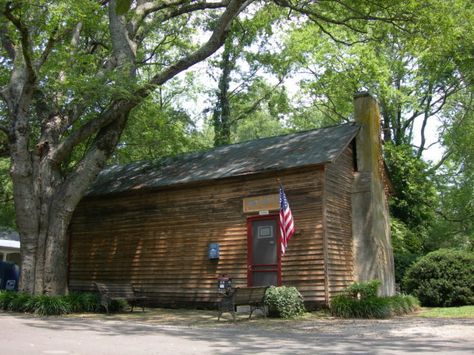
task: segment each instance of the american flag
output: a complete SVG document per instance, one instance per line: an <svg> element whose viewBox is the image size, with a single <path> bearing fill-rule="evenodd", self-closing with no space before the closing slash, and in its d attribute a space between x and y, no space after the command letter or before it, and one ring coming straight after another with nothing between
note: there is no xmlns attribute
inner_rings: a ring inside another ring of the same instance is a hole
<svg viewBox="0 0 474 355"><path fill-rule="evenodd" d="M283 188L284 187L280 186L280 222L281 248L281 255L284 255L289 241L295 231L294 221L290 207Z"/></svg>

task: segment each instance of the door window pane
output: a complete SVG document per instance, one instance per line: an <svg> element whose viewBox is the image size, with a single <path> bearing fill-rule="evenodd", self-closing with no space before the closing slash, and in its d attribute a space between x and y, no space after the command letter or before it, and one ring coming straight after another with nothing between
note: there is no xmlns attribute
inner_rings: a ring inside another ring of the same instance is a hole
<svg viewBox="0 0 474 355"><path fill-rule="evenodd" d="M277 264L277 254L276 225L276 220L258 220L253 222L252 230L253 238L252 245L253 249L252 253L253 257L252 264Z"/></svg>

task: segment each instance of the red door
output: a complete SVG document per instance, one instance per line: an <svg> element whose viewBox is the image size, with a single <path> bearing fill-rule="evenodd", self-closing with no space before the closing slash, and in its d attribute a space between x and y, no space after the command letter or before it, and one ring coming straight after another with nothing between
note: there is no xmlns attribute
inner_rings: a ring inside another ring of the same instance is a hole
<svg viewBox="0 0 474 355"><path fill-rule="evenodd" d="M278 224L278 215L269 215L249 218L247 223L248 243L248 271L247 280L249 286L266 286L273 285L277 286L281 284L280 246L280 240Z"/></svg>

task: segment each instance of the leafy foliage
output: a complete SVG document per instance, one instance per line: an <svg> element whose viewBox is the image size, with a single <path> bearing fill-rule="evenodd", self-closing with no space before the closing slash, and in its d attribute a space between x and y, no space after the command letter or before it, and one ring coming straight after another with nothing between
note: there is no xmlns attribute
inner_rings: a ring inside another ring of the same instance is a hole
<svg viewBox="0 0 474 355"><path fill-rule="evenodd" d="M337 295L331 302L331 314L338 317L347 318L389 318L391 314L389 299L384 297L371 297L358 299L354 299L345 295Z"/></svg>
<svg viewBox="0 0 474 355"><path fill-rule="evenodd" d="M430 253L423 257L410 267L405 276L403 282L406 290L418 298L423 306L457 306L474 304L474 252L445 249L441 249Z"/></svg>
<svg viewBox="0 0 474 355"><path fill-rule="evenodd" d="M203 133L197 132L194 123L189 115L183 110L174 108L173 102L181 99L180 94L174 91L179 89L172 84L162 89L158 93L152 95L132 111L129 125L125 128L118 146L110 161L121 164L141 160L151 160L166 156L172 156L181 153L200 150L212 146L210 140L205 137Z"/></svg>
<svg viewBox="0 0 474 355"><path fill-rule="evenodd" d="M0 291L0 309L7 310L11 309L10 308L10 305L12 302L19 294L15 292L11 291Z"/></svg>
<svg viewBox="0 0 474 355"><path fill-rule="evenodd" d="M472 147L474 140L474 115L472 110L465 114L460 114L453 110L453 114L446 121L443 142L447 150L447 158L437 175L437 187L442 203L438 212L439 218L433 230L433 245L444 248L461 248L473 251L474 247L474 155ZM458 105L468 106L473 99L472 95L458 97Z"/></svg>
<svg viewBox="0 0 474 355"><path fill-rule="evenodd" d="M397 295L388 298L390 303L391 311L392 315L398 316L411 313L419 309L420 306L419 301L417 298L411 295Z"/></svg>
<svg viewBox="0 0 474 355"><path fill-rule="evenodd" d="M10 178L9 171L10 165L7 159L0 158L0 227L15 228L15 214L13 202L12 182Z"/></svg>
<svg viewBox="0 0 474 355"><path fill-rule="evenodd" d="M63 297L69 305L70 312L74 313L93 312L98 312L100 309L100 301L99 296L95 293L72 293Z"/></svg>
<svg viewBox="0 0 474 355"><path fill-rule="evenodd" d="M35 313L42 316L53 315L58 315L70 313L70 307L65 298L61 296L36 295L29 298L30 299L26 302L27 306L27 309L29 309Z"/></svg>
<svg viewBox="0 0 474 355"><path fill-rule="evenodd" d="M356 299L362 299L367 298L376 297L379 288L381 284L380 280L373 280L365 282L355 282L346 288L344 292L348 297Z"/></svg>
<svg viewBox="0 0 474 355"><path fill-rule="evenodd" d="M270 316L284 318L293 318L302 315L305 311L305 309L302 296L295 287L289 287L283 286L279 287L271 286L267 291L265 297L265 304L268 308Z"/></svg>
<svg viewBox="0 0 474 355"><path fill-rule="evenodd" d="M381 284L379 280L373 280L366 282L354 283L345 289L343 293L333 298L331 302L330 311L335 316L345 318L388 318L394 315L400 315L412 312L419 306L418 302L415 297L402 295L390 297L377 297L377 291Z"/></svg>
<svg viewBox="0 0 474 355"><path fill-rule="evenodd" d="M384 150L391 181L394 187L395 193L390 202L390 206L393 216L404 223L413 231L417 229L418 239L407 240L404 244L409 251L416 251L422 249L424 240L419 238L426 238L427 231L435 216L434 210L437 206L437 202L436 190L434 184L430 179L428 165L419 158L415 156L411 147L407 145L396 146L391 144L387 144ZM411 237L415 237L412 233Z"/></svg>
<svg viewBox="0 0 474 355"><path fill-rule="evenodd" d="M93 293L75 293L65 296L31 295L26 293L7 291L0 291L0 309L16 312L21 312L34 313L41 316L56 315L71 313L96 312L100 312L100 301L98 295ZM113 301L109 310L115 312L120 312L128 306L126 303Z"/></svg>

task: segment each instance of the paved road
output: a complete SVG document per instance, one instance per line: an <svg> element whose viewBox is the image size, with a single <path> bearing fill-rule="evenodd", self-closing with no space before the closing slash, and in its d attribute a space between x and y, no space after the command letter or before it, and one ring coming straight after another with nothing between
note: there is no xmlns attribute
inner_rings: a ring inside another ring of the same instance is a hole
<svg viewBox="0 0 474 355"><path fill-rule="evenodd" d="M174 355L187 354L404 354L433 353L456 354L474 354L474 320L453 320L410 318L400 318L392 320L327 320L292 323L291 330L281 326L274 328L255 326L248 322L221 324L215 327L193 327L162 325L153 325L131 321L115 321L69 318L36 318L29 316L0 313L0 354L170 354Z"/></svg>

